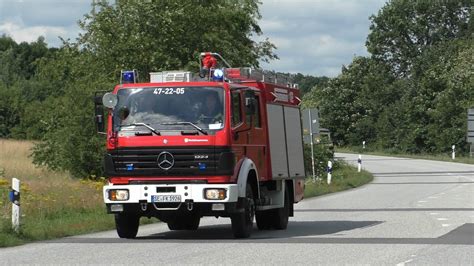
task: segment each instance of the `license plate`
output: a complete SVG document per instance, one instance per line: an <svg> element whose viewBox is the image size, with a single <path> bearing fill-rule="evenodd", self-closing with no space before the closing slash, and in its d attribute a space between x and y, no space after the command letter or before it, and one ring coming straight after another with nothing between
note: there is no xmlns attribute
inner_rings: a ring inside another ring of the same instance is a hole
<svg viewBox="0 0 474 266"><path fill-rule="evenodd" d="M152 195L151 197L151 201L154 202L181 202L181 195Z"/></svg>

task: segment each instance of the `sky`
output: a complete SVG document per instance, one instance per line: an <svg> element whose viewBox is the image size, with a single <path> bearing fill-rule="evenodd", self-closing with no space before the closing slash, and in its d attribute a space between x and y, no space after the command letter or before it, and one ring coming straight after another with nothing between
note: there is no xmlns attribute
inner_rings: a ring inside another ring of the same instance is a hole
<svg viewBox="0 0 474 266"><path fill-rule="evenodd" d="M377 14L378 10L385 5L386 0L263 0L260 9L262 17L259 23L264 35L257 38L268 37L277 47L276 52L280 59L260 64L264 69L273 70L281 72L302 73L307 75L336 77L340 72L342 65L349 65L354 56L363 56L368 55L365 44L370 24L369 15ZM80 30L77 23L84 15L90 11L92 0L0 0L0 35L4 34L8 35L18 42L33 42L40 36L44 36L49 46L54 47L61 45L60 37L73 40L78 36Z"/></svg>

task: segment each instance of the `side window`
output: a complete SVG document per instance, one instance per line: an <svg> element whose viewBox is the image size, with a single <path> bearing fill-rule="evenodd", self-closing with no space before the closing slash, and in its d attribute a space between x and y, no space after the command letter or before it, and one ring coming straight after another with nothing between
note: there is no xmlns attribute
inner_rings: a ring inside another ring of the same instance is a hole
<svg viewBox="0 0 474 266"><path fill-rule="evenodd" d="M247 124L250 124L251 118L252 118L253 127L258 128L262 127L261 126L260 113L260 104L259 99L260 99L258 95L255 95L254 99L255 99L256 104L255 109L255 113L252 117L250 114L246 114L246 120Z"/></svg>
<svg viewBox="0 0 474 266"><path fill-rule="evenodd" d="M255 98L256 102L255 113L253 118L254 126L254 127L259 128L261 128L260 110L260 99L259 95L256 95Z"/></svg>
<svg viewBox="0 0 474 266"><path fill-rule="evenodd" d="M232 93L231 91L231 95L232 115L232 125L233 127L237 125L242 122L241 103L240 91L234 91Z"/></svg>

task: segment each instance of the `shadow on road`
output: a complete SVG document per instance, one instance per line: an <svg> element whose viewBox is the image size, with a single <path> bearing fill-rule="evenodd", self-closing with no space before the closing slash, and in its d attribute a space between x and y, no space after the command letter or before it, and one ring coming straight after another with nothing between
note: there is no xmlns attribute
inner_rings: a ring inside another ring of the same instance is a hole
<svg viewBox="0 0 474 266"><path fill-rule="evenodd" d="M326 235L330 235L334 236L343 235L342 232L374 226L384 222L379 221L290 221L287 230L258 230L255 225L251 238L245 239L234 239L230 223L226 224L200 226L198 230L194 231L168 231L150 235L137 237L136 239L121 239L117 237L111 238L77 237L72 237L47 241L47 243L119 243L142 242L181 242L185 243L190 242L208 243L235 242L240 242L244 241L249 242L258 243L262 242L285 241L284 239L303 237L301 238L308 238Z"/></svg>
<svg viewBox="0 0 474 266"><path fill-rule="evenodd" d="M344 237L342 232L376 225L383 222L377 221L321 221L317 222L292 222L286 231L260 231L254 230L252 237L247 239L233 239L230 224L224 225L203 226L196 231L173 231L160 233L133 239L121 239L117 237L111 238L77 237L73 237L54 240L43 242L52 244L57 243L88 244L94 243L115 244L158 243L207 244L226 243L236 244L240 243L263 244L383 244L387 245L400 244L427 245L474 245L474 223L465 224L437 238L386 238L382 237L368 238L362 238Z"/></svg>
<svg viewBox="0 0 474 266"><path fill-rule="evenodd" d="M291 221L288 226L287 230L266 230L260 231L254 227L251 239L273 239L280 238L303 237L333 234L376 225L383 222L377 221ZM221 225L203 226L195 231L169 231L138 238L141 239L158 239L203 240L212 240L233 239L232 232L230 224Z"/></svg>

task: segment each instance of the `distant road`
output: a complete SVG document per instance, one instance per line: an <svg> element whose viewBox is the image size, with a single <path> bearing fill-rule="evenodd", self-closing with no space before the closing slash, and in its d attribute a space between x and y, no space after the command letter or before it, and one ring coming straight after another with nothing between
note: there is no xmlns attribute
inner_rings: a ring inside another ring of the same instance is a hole
<svg viewBox="0 0 474 266"><path fill-rule="evenodd" d="M266 264L291 265L298 264L340 264L403 265L407 264L474 265L474 165L365 155L363 159L363 168L375 174L373 183L352 190L306 200L296 205L295 215L286 231L259 231L255 228L251 239L233 240L229 219L206 218L202 220L200 229L194 232L178 231L170 232L165 224L154 224L141 227L138 240L124 240L117 238L115 231L111 231L25 245L19 247L0 249L0 264L147 264L151 265L182 264L239 264L243 265ZM357 156L349 154L335 155L356 164Z"/></svg>

